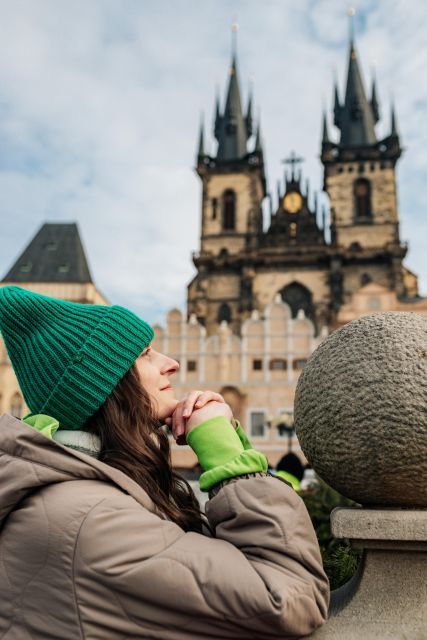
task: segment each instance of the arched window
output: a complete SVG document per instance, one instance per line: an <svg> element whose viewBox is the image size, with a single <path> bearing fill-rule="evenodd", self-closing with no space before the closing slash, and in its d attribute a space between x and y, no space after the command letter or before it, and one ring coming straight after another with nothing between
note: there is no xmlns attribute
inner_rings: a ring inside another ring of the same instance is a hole
<svg viewBox="0 0 427 640"><path fill-rule="evenodd" d="M290 306L293 318L295 318L300 309L304 310L306 317L313 319L313 312L312 293L304 286L297 282L292 282L281 290L280 293L283 301Z"/></svg>
<svg viewBox="0 0 427 640"><path fill-rule="evenodd" d="M23 405L22 398L19 393L15 393L12 397L11 399L10 412L13 416L20 419L22 416L23 409Z"/></svg>
<svg viewBox="0 0 427 640"><path fill-rule="evenodd" d="M236 195L234 191L229 189L224 192L223 197L223 230L234 230L236 221L235 219L236 201Z"/></svg>
<svg viewBox="0 0 427 640"><path fill-rule="evenodd" d="M371 207L371 186L369 181L365 178L359 178L354 181L354 191L355 213L356 218L370 218L372 214Z"/></svg>
<svg viewBox="0 0 427 640"><path fill-rule="evenodd" d="M223 302L220 306L218 313L218 321L219 325L224 320L228 323L232 322L231 321L231 310L228 304Z"/></svg>

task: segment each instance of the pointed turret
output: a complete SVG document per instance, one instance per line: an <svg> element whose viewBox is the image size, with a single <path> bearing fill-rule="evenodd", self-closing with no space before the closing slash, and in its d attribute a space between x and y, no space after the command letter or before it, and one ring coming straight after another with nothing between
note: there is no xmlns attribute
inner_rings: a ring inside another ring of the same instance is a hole
<svg viewBox="0 0 427 640"><path fill-rule="evenodd" d="M281 184L280 180L277 180L277 193L278 203L278 207L280 207L280 204L282 199L281 188Z"/></svg>
<svg viewBox="0 0 427 640"><path fill-rule="evenodd" d="M335 79L334 84L334 125L338 128L342 127L341 126L341 115L342 107L340 103L337 83Z"/></svg>
<svg viewBox="0 0 427 640"><path fill-rule="evenodd" d="M252 86L250 89L248 103L246 116L245 121L247 134L247 138L251 137L253 133L253 128L252 107L253 99L252 90Z"/></svg>
<svg viewBox="0 0 427 640"><path fill-rule="evenodd" d="M335 112L335 120L341 132L340 142L340 146L357 147L374 145L377 141L374 128L375 120L371 104L367 100L358 63L356 51L353 39L350 42L347 81L344 105L339 110L338 119L336 113L337 103L334 110Z"/></svg>
<svg viewBox="0 0 427 640"><path fill-rule="evenodd" d="M200 121L199 142L198 146L197 157L198 161L202 160L205 156L204 143L204 121L203 114Z"/></svg>
<svg viewBox="0 0 427 640"><path fill-rule="evenodd" d="M324 204L322 207L322 228L324 243L327 244L327 227L326 208Z"/></svg>
<svg viewBox="0 0 427 640"><path fill-rule="evenodd" d="M391 131L390 135L394 137L398 138L397 120L396 116L394 103L392 103L391 110Z"/></svg>
<svg viewBox="0 0 427 640"><path fill-rule="evenodd" d="M375 75L372 82L371 100L370 103L372 111L374 121L374 125L375 124L379 121L380 117L379 105L377 97L376 82L376 80Z"/></svg>
<svg viewBox="0 0 427 640"><path fill-rule="evenodd" d="M261 133L261 128L260 121L258 121L255 143L254 151L263 154L262 138Z"/></svg>
<svg viewBox="0 0 427 640"><path fill-rule="evenodd" d="M309 205L310 195L310 185L309 178L306 178L305 187L305 195L307 202L308 206L311 206Z"/></svg>
<svg viewBox="0 0 427 640"><path fill-rule="evenodd" d="M216 92L215 105L215 114L214 131L214 135L217 140L219 140L220 131L221 125L220 104L219 93L218 88Z"/></svg>
<svg viewBox="0 0 427 640"><path fill-rule="evenodd" d="M323 145L327 145L331 143L329 136L328 128L327 123L327 119L325 110L323 111L322 124L322 143Z"/></svg>
<svg viewBox="0 0 427 640"><path fill-rule="evenodd" d="M321 151L321 156L323 161L333 161L334 157L333 153L336 147L336 145L330 138L329 134L327 117L325 109L323 109L322 120L322 128ZM337 114L341 108L339 104L338 93L335 85L335 114Z"/></svg>

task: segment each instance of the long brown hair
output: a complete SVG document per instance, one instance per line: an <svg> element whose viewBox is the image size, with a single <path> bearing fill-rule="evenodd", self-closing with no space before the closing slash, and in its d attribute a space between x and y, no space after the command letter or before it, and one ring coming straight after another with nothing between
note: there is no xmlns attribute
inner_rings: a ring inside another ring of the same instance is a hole
<svg viewBox="0 0 427 640"><path fill-rule="evenodd" d="M167 433L161 428L161 424L156 417L148 394L141 384L137 370L134 365L124 376L100 408L85 424L85 430L100 437L101 443L100 460L122 471L144 489L162 513L186 530L201 531L204 520L197 500L188 482L171 467L170 447Z"/></svg>

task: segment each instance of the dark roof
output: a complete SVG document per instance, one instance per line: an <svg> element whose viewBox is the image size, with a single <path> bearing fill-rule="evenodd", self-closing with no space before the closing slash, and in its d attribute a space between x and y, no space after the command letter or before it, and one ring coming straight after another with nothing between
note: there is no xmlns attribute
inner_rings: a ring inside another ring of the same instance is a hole
<svg viewBox="0 0 427 640"><path fill-rule="evenodd" d="M3 279L3 282L42 282L87 283L92 282L91 276L77 226L75 223L45 223L40 229Z"/></svg>
<svg viewBox="0 0 427 640"><path fill-rule="evenodd" d="M335 87L335 104L334 108L335 120L335 124L341 130L340 143L341 146L360 146L375 145L377 141L374 125L378 115L378 105L376 97L376 89L374 84L373 99L371 103L367 100L359 67L355 47L352 40L350 44L348 70L347 81L344 105L340 104L337 90Z"/></svg>

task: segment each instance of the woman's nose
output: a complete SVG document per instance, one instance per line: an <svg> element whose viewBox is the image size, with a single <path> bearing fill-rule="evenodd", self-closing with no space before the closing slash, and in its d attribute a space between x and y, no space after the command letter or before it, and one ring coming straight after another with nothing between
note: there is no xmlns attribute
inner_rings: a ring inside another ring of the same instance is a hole
<svg viewBox="0 0 427 640"><path fill-rule="evenodd" d="M173 373L179 370L179 363L175 360L166 356L165 357L165 361L162 367L162 371L161 372L162 374L169 373Z"/></svg>

